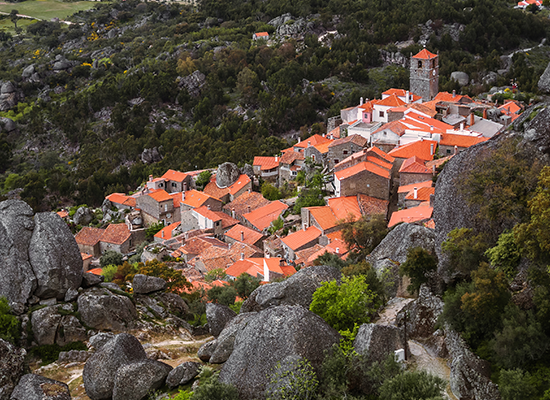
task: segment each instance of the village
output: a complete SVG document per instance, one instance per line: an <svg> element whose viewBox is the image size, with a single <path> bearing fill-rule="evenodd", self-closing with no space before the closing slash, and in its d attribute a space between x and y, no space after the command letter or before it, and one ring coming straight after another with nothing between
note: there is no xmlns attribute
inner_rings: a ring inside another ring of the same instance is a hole
<svg viewBox="0 0 550 400"><path fill-rule="evenodd" d="M329 253L345 261L351 250L342 238L342 224L382 214L389 229L401 223L414 223L435 229L432 217L435 180L445 163L456 154L503 132L522 112L522 105L512 99L498 106L488 100L478 101L456 93L438 92L439 74L439 56L424 49L410 59L410 90L391 89L384 92L381 99L359 99L356 106L343 109L338 117L329 119L326 133L313 135L270 157L254 157L253 165L239 169L235 164L225 163L213 171L196 171L184 172L169 170L159 177L150 176L147 182L131 194L113 193L107 196L103 205L104 211L117 210L124 222L110 224L104 229L85 226L74 236L84 259L84 270L100 274L99 257L109 249L127 256L134 254L137 245L145 241L147 227L163 225L141 254L141 262L157 259L174 261L195 288L209 289L214 285L224 285L221 281L207 282L204 276L213 271L223 271L228 279L234 279L244 273L268 282L290 276L301 268L312 266L319 256ZM260 192L263 184L300 193L309 177L316 177L324 196L315 200L323 205L296 207L297 196L268 201ZM203 176L211 176L204 186L196 182ZM67 219L68 212L57 213Z"/></svg>

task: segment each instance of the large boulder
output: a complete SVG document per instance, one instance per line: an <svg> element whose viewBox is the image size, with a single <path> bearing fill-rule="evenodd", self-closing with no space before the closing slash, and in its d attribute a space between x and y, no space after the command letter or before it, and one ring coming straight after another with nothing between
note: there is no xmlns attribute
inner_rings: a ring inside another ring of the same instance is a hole
<svg viewBox="0 0 550 400"><path fill-rule="evenodd" d="M144 149L140 157L141 161L146 164L149 164L161 161L163 157L162 156L156 146L155 148L148 149Z"/></svg>
<svg viewBox="0 0 550 400"><path fill-rule="evenodd" d="M389 354L393 354L396 350L405 349L405 342L403 334L399 328L389 325L367 324L361 325L354 341L354 348L357 353L364 356L370 362L381 362L385 360Z"/></svg>
<svg viewBox="0 0 550 400"><path fill-rule="evenodd" d="M206 308L206 316L210 332L213 336L217 338L224 328L229 321L234 318L237 314L227 306L219 304L213 303L207 303Z"/></svg>
<svg viewBox="0 0 550 400"><path fill-rule="evenodd" d="M405 324L405 313L407 313L406 327L407 331L407 337L413 339L421 339L430 338L436 329L435 326L439 316L442 313L444 304L441 298L434 295L429 289L427 285L422 285L420 289L418 298L411 302L401 309L397 316L396 320L397 326L404 328Z"/></svg>
<svg viewBox="0 0 550 400"><path fill-rule="evenodd" d="M189 314L189 307L185 301L182 297L174 293L164 292L166 293L158 293L155 297L164 307L168 312L172 314L182 318Z"/></svg>
<svg viewBox="0 0 550 400"><path fill-rule="evenodd" d="M14 131L17 127L17 125L12 119L5 117L0 117L0 132L4 131L6 132L10 132Z"/></svg>
<svg viewBox="0 0 550 400"><path fill-rule="evenodd" d="M135 274L132 285L135 294L147 294L166 289L166 282L164 279L157 277L149 276L141 274Z"/></svg>
<svg viewBox="0 0 550 400"><path fill-rule="evenodd" d="M0 295L6 297L13 307L14 303L25 304L34 291L37 285L37 281L29 261L29 246L34 228L33 211L31 207L23 201L13 200L7 200L0 203Z"/></svg>
<svg viewBox="0 0 550 400"><path fill-rule="evenodd" d="M172 367L164 363L154 360L146 359L141 361L121 366L116 373L113 392L112 400L140 400L146 397L148 393L152 392L162 386L165 382L166 378L172 369Z"/></svg>
<svg viewBox="0 0 550 400"><path fill-rule="evenodd" d="M56 343L60 346L64 346L70 343L77 342L81 342L87 340L88 336L86 330L75 316L71 315L64 315L61 319L56 336Z"/></svg>
<svg viewBox="0 0 550 400"><path fill-rule="evenodd" d="M80 225L84 226L89 224L93 219L94 217L92 212L89 208L85 207L81 207L76 210L76 211L73 217L73 221L76 225Z"/></svg>
<svg viewBox="0 0 550 400"><path fill-rule="evenodd" d="M148 358L142 346L134 336L124 333L117 335L111 340L102 346L101 349L89 358L84 367L83 374L83 382L87 395L93 400L106 400L112 398L117 372L122 366L139 362Z"/></svg>
<svg viewBox="0 0 550 400"><path fill-rule="evenodd" d="M240 171L238 167L234 163L226 162L218 166L216 174L216 183L219 188L223 188L227 187L231 185L237 181L240 175Z"/></svg>
<svg viewBox="0 0 550 400"><path fill-rule="evenodd" d="M210 347L212 347L209 360L206 360L213 364L218 364L227 361L234 349L235 338L240 331L244 329L251 320L257 316L257 312L252 312L250 313L241 313L229 321L217 339L217 340L209 343L216 343Z"/></svg>
<svg viewBox="0 0 550 400"><path fill-rule="evenodd" d="M57 381L35 374L27 374L22 377L12 393L11 400L70 400L71 398L70 392L68 387L65 383Z"/></svg>
<svg viewBox="0 0 550 400"><path fill-rule="evenodd" d="M217 341L213 340L203 344L198 350L197 353L197 357L202 361L207 362L210 360L211 356L217 345Z"/></svg>
<svg viewBox="0 0 550 400"><path fill-rule="evenodd" d="M71 289L75 290L80 287L82 280L82 269L83 263L80 251L73 235L65 222L55 213L37 213L34 218L35 224L29 247L29 255L32 268L37 279L37 288L34 294L41 298L48 298L55 297L60 300L64 299L66 292Z"/></svg>
<svg viewBox="0 0 550 400"><path fill-rule="evenodd" d="M550 91L550 62L549 62L545 70L539 79L538 83L538 87L541 92L545 93L549 93Z"/></svg>
<svg viewBox="0 0 550 400"><path fill-rule="evenodd" d="M83 277L82 282L81 284L83 288L87 288L99 285L101 283L104 281L104 277L101 275L97 275L92 273L86 272L87 273L83 273Z"/></svg>
<svg viewBox="0 0 550 400"><path fill-rule="evenodd" d="M320 317L301 306L289 306L285 305L268 308L259 312L256 317L251 319L245 327L237 333L233 352L222 368L219 377L222 382L232 384L238 389L241 399L265 399L265 391L270 379L270 375L278 363L289 357L296 357L308 360L318 373L326 351L339 342L341 338L337 331L332 328Z"/></svg>
<svg viewBox="0 0 550 400"><path fill-rule="evenodd" d="M189 382L199 374L201 364L196 362L192 362L188 361L183 363L179 365L171 371L168 375L166 379L166 383L169 388L174 388L178 386L187 384Z"/></svg>
<svg viewBox="0 0 550 400"><path fill-rule="evenodd" d="M0 400L8 400L13 390L17 384L24 371L26 352L24 349L18 348L3 339L0 339Z"/></svg>
<svg viewBox="0 0 550 400"><path fill-rule="evenodd" d="M121 331L126 329L127 324L137 319L137 312L135 306L128 297L114 294L107 289L94 287L83 292L79 297L77 302L83 323L91 328L102 330L108 330Z"/></svg>
<svg viewBox="0 0 550 400"><path fill-rule="evenodd" d="M321 286L322 282L341 279L341 275L340 271L333 267L327 266L314 266L302 269L287 279L282 282L277 282L261 286L254 290L247 300L243 304L241 308L241 312L259 311L274 305L300 305L309 309L312 299L313 293Z"/></svg>
<svg viewBox="0 0 550 400"><path fill-rule="evenodd" d="M450 79L455 81L461 86L465 86L469 84L469 77L467 73L460 71L455 71L451 73Z"/></svg>
<svg viewBox="0 0 550 400"><path fill-rule="evenodd" d="M57 330L62 317L58 312L57 307L54 306L50 306L34 311L31 316L31 322L34 339L38 345L53 345L55 342Z"/></svg>

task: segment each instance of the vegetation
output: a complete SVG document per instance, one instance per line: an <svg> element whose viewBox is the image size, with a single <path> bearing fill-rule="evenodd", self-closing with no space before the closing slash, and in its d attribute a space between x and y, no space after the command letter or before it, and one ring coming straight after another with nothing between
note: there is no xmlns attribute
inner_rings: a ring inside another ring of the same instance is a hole
<svg viewBox="0 0 550 400"><path fill-rule="evenodd" d="M428 282L428 274L433 273L437 267L437 257L420 247L416 247L407 249L407 261L401 265L399 271L400 275L407 275L410 279L410 283L407 289L410 293L418 292L422 284Z"/></svg>
<svg viewBox="0 0 550 400"><path fill-rule="evenodd" d="M117 266L122 264L122 260L123 258L122 254L112 250L106 250L100 258L100 266L103 268L108 265L112 265Z"/></svg>
<svg viewBox="0 0 550 400"><path fill-rule="evenodd" d="M391 379L386 380L382 385L380 391L380 400L396 400L419 399L442 400L441 393L444 387L445 382L440 378L429 374L424 371L416 372L411 372L407 371Z"/></svg>
<svg viewBox="0 0 550 400"><path fill-rule="evenodd" d="M60 347L58 344L48 345L44 345L33 347L30 351L30 355L38 358L42 360L42 365L46 365L58 360L60 351L61 352L73 350L87 350L87 346L81 342L73 342Z"/></svg>
<svg viewBox="0 0 550 400"><path fill-rule="evenodd" d="M192 288L192 285L181 272L169 267L164 263L157 260L146 261L146 264L140 263L137 266L137 273L150 276L158 277L164 279L166 282L167 291L175 293L179 293Z"/></svg>
<svg viewBox="0 0 550 400"><path fill-rule="evenodd" d="M302 359L287 360L277 363L271 375L266 392L266 396L267 400L284 400L288 399L303 400L309 400L314 398L319 382L309 360Z"/></svg>
<svg viewBox="0 0 550 400"><path fill-rule="evenodd" d="M387 224L383 215L366 215L357 221L351 220L345 221L342 225L342 237L348 247L352 251L354 259L359 259L370 253L383 239L386 235L388 233Z"/></svg>
<svg viewBox="0 0 550 400"><path fill-rule="evenodd" d="M16 343L16 341L20 338L21 330L20 322L15 315L11 314L10 307L6 298L2 296L0 299L0 338L12 343Z"/></svg>

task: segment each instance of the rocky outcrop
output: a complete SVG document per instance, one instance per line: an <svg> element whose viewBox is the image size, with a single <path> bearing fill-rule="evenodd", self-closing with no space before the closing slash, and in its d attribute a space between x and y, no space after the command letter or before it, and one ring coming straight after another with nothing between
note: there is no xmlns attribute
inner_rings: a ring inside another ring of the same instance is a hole
<svg viewBox="0 0 550 400"><path fill-rule="evenodd" d="M91 347L97 351L101 349L105 344L115 337L116 336L112 333L108 332L100 332L90 337L90 338L88 342L89 346L87 347Z"/></svg>
<svg viewBox="0 0 550 400"><path fill-rule="evenodd" d="M93 329L122 331L126 329L127 324L137 319L137 312L135 306L128 297L114 294L107 289L94 287L83 292L78 299L78 311L80 312L83 323Z"/></svg>
<svg viewBox="0 0 550 400"><path fill-rule="evenodd" d="M235 183L241 174L239 168L234 163L226 162L220 165L219 164L216 174L216 183L219 188L225 188Z"/></svg>
<svg viewBox="0 0 550 400"><path fill-rule="evenodd" d="M88 396L93 400L97 400L112 399L115 384L115 380L118 370L124 366L142 361L147 358L145 351L137 339L132 335L121 333L108 342L98 351L94 355L89 358L84 367L83 374L83 380L85 389Z"/></svg>
<svg viewBox="0 0 550 400"><path fill-rule="evenodd" d="M341 279L341 273L335 268L327 266L315 266L302 269L287 279L282 282L277 282L261 286L254 290L247 300L243 304L241 308L241 312L259 311L275 305L300 305L309 309L312 299L313 293L320 287L322 282L326 281L337 280Z"/></svg>
<svg viewBox="0 0 550 400"><path fill-rule="evenodd" d="M199 374L201 364L194 362L184 362L172 370L168 375L166 381L167 387L174 388L178 386L187 384L189 382Z"/></svg>
<svg viewBox="0 0 550 400"><path fill-rule="evenodd" d="M497 386L490 379L491 372L490 367L490 363L475 356L458 333L446 328L445 343L449 353L451 361L450 384L453 394L460 399L483 400L500 400L500 394Z"/></svg>
<svg viewBox="0 0 550 400"><path fill-rule="evenodd" d="M148 276L140 274L136 274L133 280L132 286L135 294L147 294L166 289L166 281L163 279L158 277Z"/></svg>
<svg viewBox="0 0 550 400"><path fill-rule="evenodd" d="M213 303L207 303L206 308L206 316L210 332L213 336L217 338L220 334L228 322L232 319L237 315L235 312L228 307L224 305Z"/></svg>
<svg viewBox="0 0 550 400"><path fill-rule="evenodd" d="M20 378L23 374L25 363L26 351L23 349L15 347L14 345L0 338L0 400L8 400L13 390L17 384Z"/></svg>
<svg viewBox="0 0 550 400"><path fill-rule="evenodd" d="M14 121L9 118L5 117L0 117L0 132L10 132L14 131L17 127L17 125Z"/></svg>
<svg viewBox="0 0 550 400"><path fill-rule="evenodd" d="M52 345L55 343L55 339L58 327L61 320L61 316L57 311L57 307L53 306L43 308L33 312L31 316L31 322L34 339L38 345Z"/></svg>
<svg viewBox="0 0 550 400"><path fill-rule="evenodd" d="M50 298L54 297L60 300L64 299L67 290L76 290L82 283L82 267L83 263L80 251L72 234L66 223L55 213L48 212L46 213L37 213L34 218L35 225L29 247L29 254L31 266L37 279L37 288L33 294L41 298Z"/></svg>
<svg viewBox="0 0 550 400"><path fill-rule="evenodd" d="M7 200L0 203L0 248L0 295L5 296L11 304L15 303L19 303L18 309L25 304L34 291L37 285L37 281L29 261L28 251L34 227L33 212L31 208L24 202L16 200Z"/></svg>
<svg viewBox="0 0 550 400"><path fill-rule="evenodd" d="M230 383L238 389L241 400L266 398L264 394L272 372L278 362L285 360L288 356L303 358L310 362L317 373L324 359L324 352L340 341L340 335L323 320L319 316L300 306L285 306L269 307L258 313L255 318L251 319L245 327L237 333L235 340L235 347L231 355L222 368L220 374L220 380L225 383Z"/></svg>
<svg viewBox="0 0 550 400"><path fill-rule="evenodd" d="M86 330L75 316L71 315L66 315L61 318L58 328L56 336L56 343L60 346L64 346L70 343L77 342L81 342L87 340L87 335Z"/></svg>
<svg viewBox="0 0 550 400"><path fill-rule="evenodd" d="M444 304L441 298L434 295L426 285L422 285L420 289L418 298L401 309L396 318L397 327L404 328L405 322L405 313L407 313L407 337L410 339L423 339L431 337L436 329L437 319L442 312Z"/></svg>
<svg viewBox="0 0 550 400"><path fill-rule="evenodd" d="M545 70L539 79L538 83L538 87L541 92L545 93L549 93L550 91L550 62L549 62Z"/></svg>
<svg viewBox="0 0 550 400"><path fill-rule="evenodd" d="M197 352L197 356L200 360L205 362L209 362L213 352L215 349L217 345L217 341L213 340L202 345Z"/></svg>
<svg viewBox="0 0 550 400"><path fill-rule="evenodd" d="M250 321L258 315L255 311L250 313L241 313L229 321L217 339L211 347L210 353L210 357L207 361L213 364L218 364L227 361L234 349L235 339L238 333L245 328Z"/></svg>
<svg viewBox="0 0 550 400"><path fill-rule="evenodd" d="M163 306L169 313L181 318L184 318L189 312L189 307L182 297L174 293L168 293L158 293L155 297Z"/></svg>
<svg viewBox="0 0 550 400"><path fill-rule="evenodd" d="M81 284L83 288L89 288L98 285L104 281L104 277L102 275L98 275L91 273L84 273L83 275L82 282Z"/></svg>
<svg viewBox="0 0 550 400"><path fill-rule="evenodd" d="M403 335L400 329L394 326L373 324L362 324L354 341L354 348L357 353L364 356L370 362L382 362L387 358L388 354L392 354L397 350L405 348L405 343Z"/></svg>
<svg viewBox="0 0 550 400"><path fill-rule="evenodd" d="M18 384L15 388L11 396L11 400L62 400L70 400L71 398L68 386L65 383L46 378L42 376L34 374L25 374L20 380Z"/></svg>
<svg viewBox="0 0 550 400"><path fill-rule="evenodd" d="M141 161L146 164L149 164L161 161L163 157L160 153L158 147L148 149L144 149L140 157Z"/></svg>
<svg viewBox="0 0 550 400"><path fill-rule="evenodd" d="M113 391L112 400L140 400L146 397L147 394L157 389L163 385L168 375L172 369L172 367L164 363L154 360L147 359L133 363L123 365L117 370L115 378Z"/></svg>
<svg viewBox="0 0 550 400"><path fill-rule="evenodd" d="M73 221L76 225L80 225L84 226L89 224L93 219L94 217L91 210L89 208L85 207L81 207L76 210L76 211L73 217Z"/></svg>
<svg viewBox="0 0 550 400"><path fill-rule="evenodd" d="M183 88L187 90L189 94L194 97L198 97L201 93L202 89L206 82L206 77L203 73L197 70L192 73L184 77L178 77L179 86L183 89Z"/></svg>
<svg viewBox="0 0 550 400"><path fill-rule="evenodd" d="M461 86L465 86L469 84L469 77L467 73L460 71L455 71L451 73L450 79L456 81Z"/></svg>

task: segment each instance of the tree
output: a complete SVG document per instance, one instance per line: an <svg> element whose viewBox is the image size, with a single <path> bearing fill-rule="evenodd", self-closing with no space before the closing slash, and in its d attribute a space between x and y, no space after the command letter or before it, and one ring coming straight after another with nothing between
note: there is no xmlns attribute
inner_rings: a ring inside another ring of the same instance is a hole
<svg viewBox="0 0 550 400"><path fill-rule="evenodd" d="M484 260L484 255L487 245L483 233L476 235L472 229L466 228L456 228L448 233L448 238L441 246L442 250L449 255L451 264L458 275L462 278L468 278L472 272L479 267L480 262Z"/></svg>
<svg viewBox="0 0 550 400"><path fill-rule="evenodd" d="M215 286L210 289L207 293L208 299L210 301L228 306L234 304L237 296L237 292L235 288L228 285L222 286Z"/></svg>
<svg viewBox="0 0 550 400"><path fill-rule="evenodd" d="M521 255L520 250L516 242L513 231L505 231L500 235L496 246L488 249L485 254L492 266L493 266L498 270L504 272L508 279L513 279L517 272L517 267L520 261Z"/></svg>
<svg viewBox="0 0 550 400"><path fill-rule="evenodd" d="M17 28L17 21L19 17L18 18L19 11L15 9L12 9L10 13L10 20L14 23L15 27L16 30Z"/></svg>
<svg viewBox="0 0 550 400"><path fill-rule="evenodd" d="M102 268L101 274L104 278L105 282L112 282L116 273L118 269L118 265L110 264L103 267Z"/></svg>
<svg viewBox="0 0 550 400"><path fill-rule="evenodd" d="M506 370L501 370L499 377L499 390L503 400L527 400L535 398L536 390L531 381L531 375L527 372L524 371L519 368Z"/></svg>
<svg viewBox="0 0 550 400"><path fill-rule="evenodd" d="M196 185L201 188L204 188L210 181L212 175L210 171L208 170L203 170L198 176L196 181Z"/></svg>
<svg viewBox="0 0 550 400"><path fill-rule="evenodd" d="M349 278L344 276L340 285L336 280L325 282L314 292L312 301L309 309L323 318L329 325L338 330L353 330L355 324L361 324L370 322L372 316L381 304L375 293L371 290L365 280L365 276L360 275Z"/></svg>
<svg viewBox="0 0 550 400"><path fill-rule="evenodd" d="M217 376L215 375L209 379L205 382L203 382L201 377L201 384L195 389L191 398L193 400L239 400L239 395L237 390L234 386L220 382Z"/></svg>
<svg viewBox="0 0 550 400"><path fill-rule="evenodd" d="M222 268L218 268L207 272L204 277L207 282L211 282L217 280L223 280L227 278L227 276L224 269Z"/></svg>
<svg viewBox="0 0 550 400"><path fill-rule="evenodd" d="M313 399L319 383L315 372L309 361L302 358L293 358L287 357L284 361L278 362L271 375L266 391L266 396L267 400L285 400L289 399L298 400L306 400Z"/></svg>
<svg viewBox="0 0 550 400"><path fill-rule="evenodd" d="M346 266L346 262L344 261L337 255L326 251L325 253L314 260L314 265L326 265L331 266L340 270Z"/></svg>
<svg viewBox="0 0 550 400"><path fill-rule="evenodd" d="M263 196L267 199L272 201L277 200L281 198L281 194L279 190L274 186L267 182L264 182L261 187L261 192Z"/></svg>
<svg viewBox="0 0 550 400"><path fill-rule="evenodd" d="M385 219L382 214L378 214L374 215L366 215L355 221L353 218L349 218L341 224L342 230L342 237L349 249L357 255L355 256L361 256L369 254L384 238L387 235L388 231Z"/></svg>
<svg viewBox="0 0 550 400"><path fill-rule="evenodd" d="M417 292L422 284L428 282L428 274L437 269L437 257L421 247L415 247L407 249L407 260L400 267L399 274L408 276L410 279L410 283L407 289L410 293Z"/></svg>
<svg viewBox="0 0 550 400"><path fill-rule="evenodd" d="M19 321L16 316L11 314L9 305L6 297L0 296L0 338L12 343L13 343L20 338L20 325Z"/></svg>
<svg viewBox="0 0 550 400"><path fill-rule="evenodd" d="M184 291L192 289L192 285L182 273L182 272L169 267L165 264L157 260L153 260L138 264L138 273L145 275L158 277L164 279L167 285L167 291L175 293L180 293Z"/></svg>
<svg viewBox="0 0 550 400"><path fill-rule="evenodd" d="M123 257L122 254L117 252L113 250L106 250L100 258L100 266L103 268L108 265L116 265L114 266L122 265L122 261Z"/></svg>
<svg viewBox="0 0 550 400"><path fill-rule="evenodd" d="M321 206L325 206L325 201L321 190L317 188L305 188L300 191L292 212L296 214L300 214L302 207Z"/></svg>
<svg viewBox="0 0 550 400"><path fill-rule="evenodd" d="M246 273L242 273L242 274L238 276L235 280L230 283L235 289L239 297L243 299L247 299L250 295L260 284L260 279L253 277Z"/></svg>
<svg viewBox="0 0 550 400"><path fill-rule="evenodd" d="M154 235L160 231L164 228L164 223L160 222L156 223L154 223L147 228L145 230L146 238L147 240L151 240L154 236Z"/></svg>
<svg viewBox="0 0 550 400"><path fill-rule="evenodd" d="M385 381L380 388L380 400L404 400L415 399L438 400L443 400L441 393L445 386L445 381L437 376L431 375L424 371L407 371L392 378Z"/></svg>

